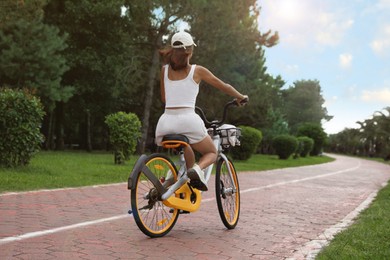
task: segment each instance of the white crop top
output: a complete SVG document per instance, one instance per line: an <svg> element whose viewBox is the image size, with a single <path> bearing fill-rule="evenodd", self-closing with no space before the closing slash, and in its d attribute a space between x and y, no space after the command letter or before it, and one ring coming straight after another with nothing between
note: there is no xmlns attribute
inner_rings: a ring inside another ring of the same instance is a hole
<svg viewBox="0 0 390 260"><path fill-rule="evenodd" d="M165 95L166 103L165 107L169 108L182 107L188 107L195 108L196 98L198 94L199 90L199 84L195 82L193 78L196 65L191 65L190 71L185 79L179 80L170 80L168 77L168 66L170 65L165 65L164 72L164 79Z"/></svg>

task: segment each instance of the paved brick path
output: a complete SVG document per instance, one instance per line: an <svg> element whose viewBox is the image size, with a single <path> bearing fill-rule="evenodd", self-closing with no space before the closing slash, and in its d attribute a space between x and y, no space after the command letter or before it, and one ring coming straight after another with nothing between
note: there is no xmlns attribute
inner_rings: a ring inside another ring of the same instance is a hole
<svg viewBox="0 0 390 260"><path fill-rule="evenodd" d="M203 193L203 202L198 212L180 216L176 225L166 237L151 240L138 230L132 217L127 214L129 207L129 193L126 189L126 184L121 184L73 189L7 194L0 195L0 259L202 259L303 259L311 256L317 247L330 239L337 228L345 226L354 216L355 210L364 202L369 202L377 190L390 179L390 166L369 161L339 156L335 156L338 160L323 165L250 173L241 173L239 177L241 186L241 213L238 225L235 230L226 230L219 218L214 197L214 191Z"/></svg>

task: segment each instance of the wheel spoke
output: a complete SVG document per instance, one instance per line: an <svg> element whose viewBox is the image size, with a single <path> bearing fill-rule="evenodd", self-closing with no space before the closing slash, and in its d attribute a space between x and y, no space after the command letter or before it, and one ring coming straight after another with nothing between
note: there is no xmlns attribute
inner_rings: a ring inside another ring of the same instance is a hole
<svg viewBox="0 0 390 260"><path fill-rule="evenodd" d="M238 222L240 207L239 193L238 180L234 167L230 161L227 166L224 160L219 160L217 167L217 175L216 173L217 183L216 188L218 209L222 220L225 226L230 229L234 228ZM230 176L228 167L230 167L231 173L232 171L232 176Z"/></svg>
<svg viewBox="0 0 390 260"><path fill-rule="evenodd" d="M138 175L136 188L131 191L131 203L135 221L142 232L151 237L157 237L162 236L169 232L175 224L178 217L178 211L174 209L173 213L170 213L170 208L164 205L160 199L161 195L154 186L151 181L150 182L142 172ZM160 155L151 155L145 164L148 168L155 176L164 185L165 180L169 178L175 181L177 177L175 168L170 160L164 156Z"/></svg>

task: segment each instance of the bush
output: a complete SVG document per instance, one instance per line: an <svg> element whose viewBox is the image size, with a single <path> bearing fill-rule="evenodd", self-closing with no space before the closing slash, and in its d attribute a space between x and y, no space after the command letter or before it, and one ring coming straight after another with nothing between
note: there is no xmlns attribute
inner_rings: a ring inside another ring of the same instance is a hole
<svg viewBox="0 0 390 260"><path fill-rule="evenodd" d="M306 157L312 150L314 145L314 141L312 138L305 136L301 136L297 138L299 143L299 149L298 147L299 152L299 155L302 157Z"/></svg>
<svg viewBox="0 0 390 260"><path fill-rule="evenodd" d="M109 130L109 136L110 142L113 147L114 151L114 158L115 164L122 164L126 160L130 159L130 155L134 153L135 151L138 139L141 135L140 129L141 127L141 123L137 116L133 113L117 112L117 113L106 116L105 122L108 126Z"/></svg>
<svg viewBox="0 0 390 260"><path fill-rule="evenodd" d="M298 146L298 141L296 137L289 135L277 135L273 140L273 149L274 147L276 153L279 157L279 159L287 159L297 150Z"/></svg>
<svg viewBox="0 0 390 260"><path fill-rule="evenodd" d="M245 126L240 126L242 135L240 141L241 139L241 145L233 148L231 151L231 155L233 159L238 160L246 160L250 158L253 153L255 153L262 140L262 132L259 130L251 127Z"/></svg>
<svg viewBox="0 0 390 260"><path fill-rule="evenodd" d="M327 138L327 135L320 124L310 123L305 123L298 128L298 136L306 136L313 139L314 143L314 144L313 148L309 155L316 156L320 154L321 154Z"/></svg>
<svg viewBox="0 0 390 260"><path fill-rule="evenodd" d="M40 150L40 146L43 141L43 136L40 132L40 129L44 113L42 105L39 99L26 91L4 88L0 90L0 165L7 167L14 167L28 164L33 154Z"/></svg>

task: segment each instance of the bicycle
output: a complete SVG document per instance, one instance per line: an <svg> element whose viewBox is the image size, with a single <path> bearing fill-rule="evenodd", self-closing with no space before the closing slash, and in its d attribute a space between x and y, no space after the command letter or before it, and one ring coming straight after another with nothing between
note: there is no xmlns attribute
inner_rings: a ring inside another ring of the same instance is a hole
<svg viewBox="0 0 390 260"><path fill-rule="evenodd" d="M143 154L136 162L128 180L128 187L131 191L131 212L139 229L146 235L153 238L165 236L175 225L180 213L194 212L199 209L201 201L201 192L189 184L189 179L186 173L186 165L184 155L184 147L189 145L187 137L183 135L171 134L164 136L162 143L163 148L173 148L178 151L179 161L175 163L166 154L155 153L148 155ZM204 170L206 181L210 179L214 164L216 164L215 182L216 200L220 218L227 229L234 229L238 222L240 211L240 197L238 177L233 162L222 152L231 146L240 145L239 138L241 134L240 129L233 126L223 124L226 119L228 107L237 105L236 99L225 104L223 111L223 116L221 120L208 121L203 111L198 107L194 108L203 120L218 152L217 161ZM248 100L244 100L240 103L245 104Z"/></svg>

